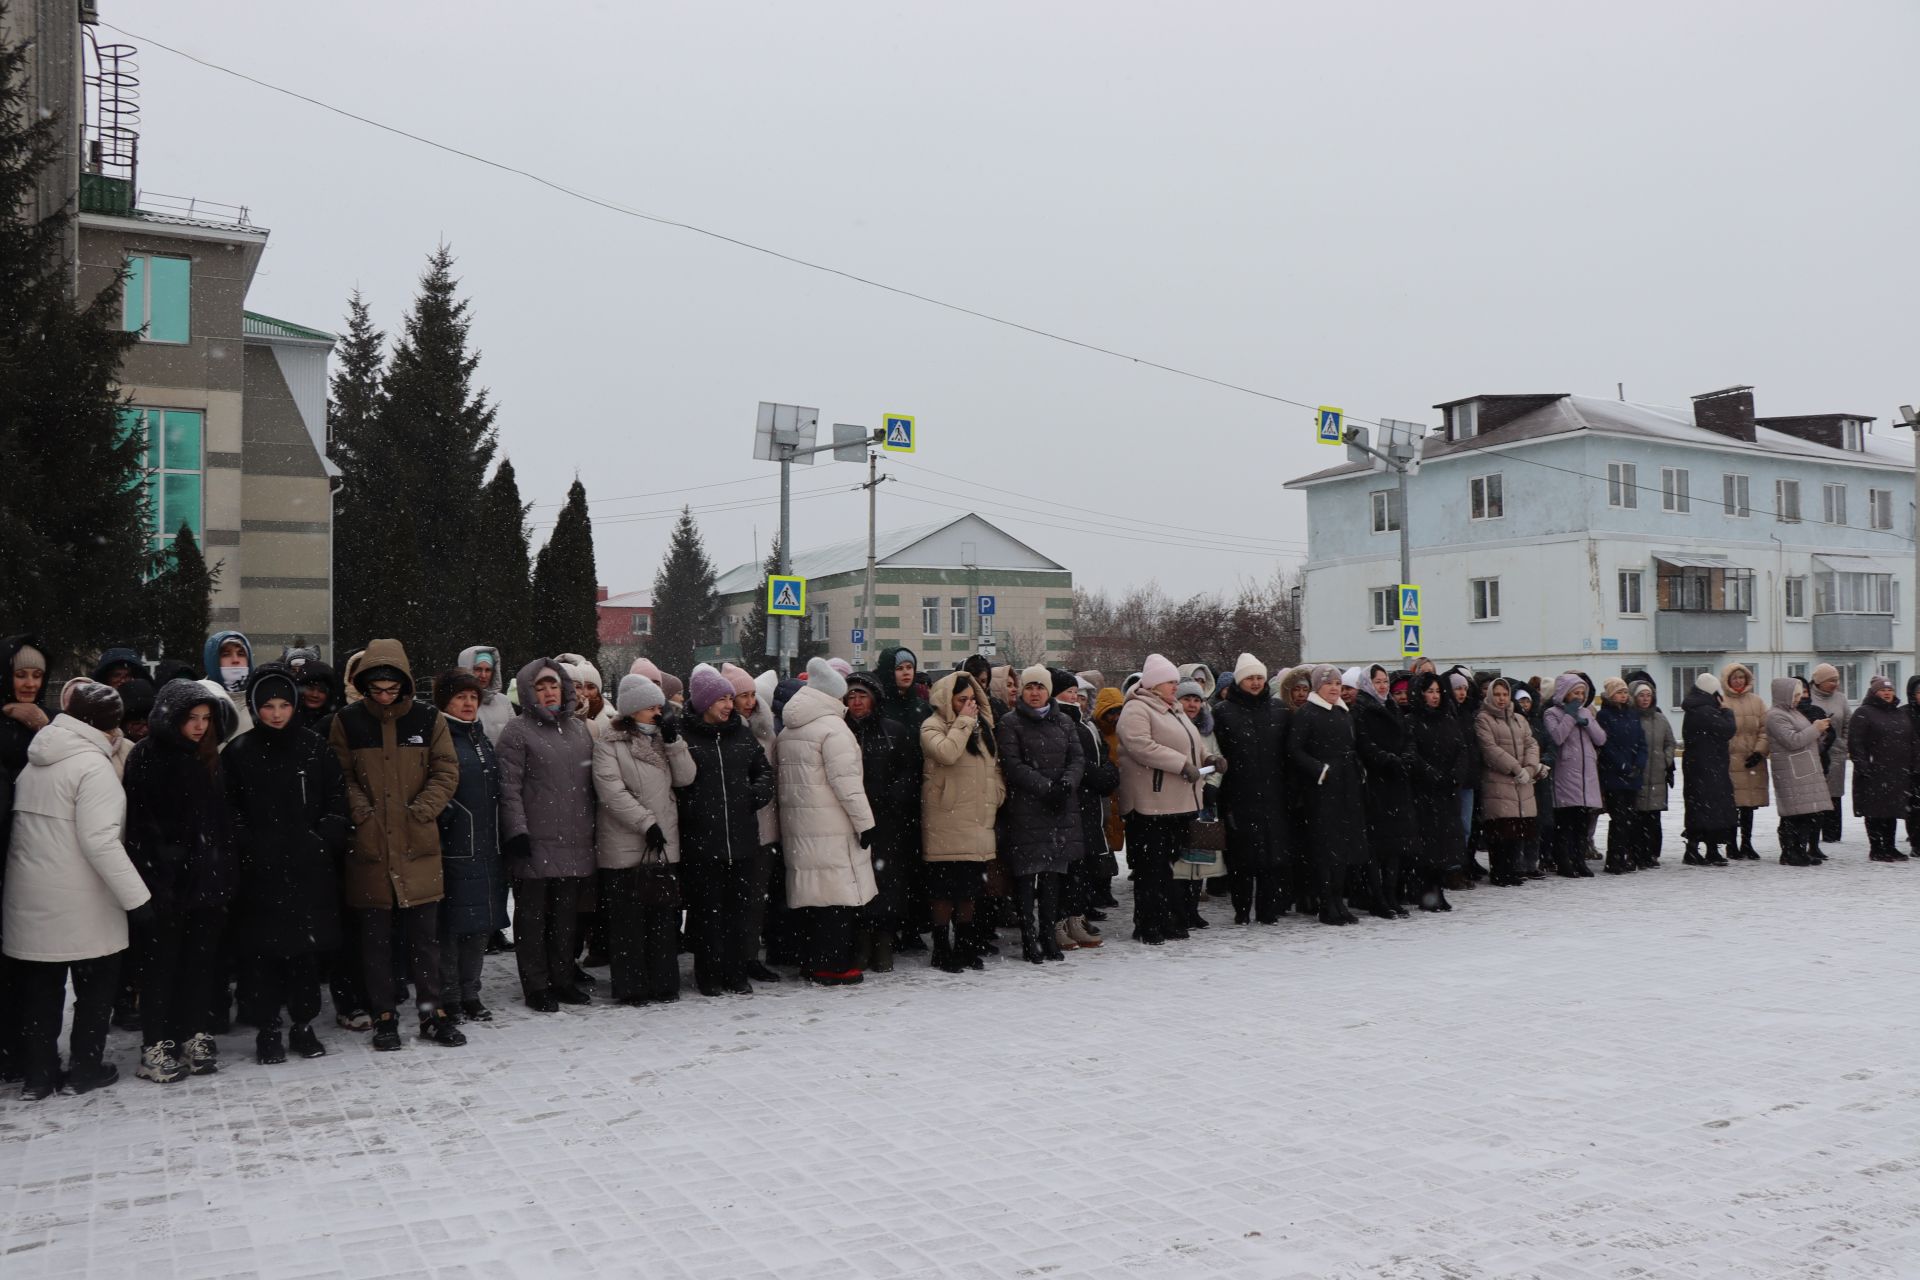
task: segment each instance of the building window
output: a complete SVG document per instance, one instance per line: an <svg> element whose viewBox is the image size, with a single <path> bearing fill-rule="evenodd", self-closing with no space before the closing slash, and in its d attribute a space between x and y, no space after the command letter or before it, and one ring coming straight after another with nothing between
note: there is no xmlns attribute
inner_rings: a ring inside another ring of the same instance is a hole
<svg viewBox="0 0 1920 1280"><path fill-rule="evenodd" d="M1901 690L1901 663L1895 659L1879 662L1877 669L1877 674L1888 681L1896 690ZM1900 695L1904 701L1904 691Z"/></svg>
<svg viewBox="0 0 1920 1280"><path fill-rule="evenodd" d="M949 633L956 636L968 636L968 613L969 597L949 597Z"/></svg>
<svg viewBox="0 0 1920 1280"><path fill-rule="evenodd" d="M1786 663L1786 674L1788 678L1800 680L1804 683L1809 683L1809 675L1810 665L1806 660Z"/></svg>
<svg viewBox="0 0 1920 1280"><path fill-rule="evenodd" d="M191 260L186 258L137 255L126 258L127 275L123 288L123 330L140 333L146 341L183 344L190 340Z"/></svg>
<svg viewBox="0 0 1920 1280"><path fill-rule="evenodd" d="M1608 507L1630 509L1637 508L1637 468L1635 464L1625 463L1608 463Z"/></svg>
<svg viewBox="0 0 1920 1280"><path fill-rule="evenodd" d="M1893 614L1895 599L1893 577L1890 573L1854 572L1829 569L1815 573L1815 612L1819 614L1846 613Z"/></svg>
<svg viewBox="0 0 1920 1280"><path fill-rule="evenodd" d="M1662 468L1662 507L1664 511L1679 513L1690 512L1690 472L1683 468Z"/></svg>
<svg viewBox="0 0 1920 1280"><path fill-rule="evenodd" d="M1669 687L1673 692L1673 702L1678 703L1693 690L1698 677L1709 672L1711 668L1705 665L1676 665L1671 668L1671 683Z"/></svg>
<svg viewBox="0 0 1920 1280"><path fill-rule="evenodd" d="M1643 572L1638 570L1627 570L1618 572L1618 611L1621 615L1636 616L1643 614Z"/></svg>
<svg viewBox="0 0 1920 1280"><path fill-rule="evenodd" d="M1502 476L1498 473L1476 477L1470 479L1470 496L1471 518L1475 520L1486 520L1502 518L1504 514Z"/></svg>
<svg viewBox="0 0 1920 1280"><path fill-rule="evenodd" d="M1450 438L1454 441L1461 441L1473 438L1477 435L1477 402L1467 402L1448 409L1450 432Z"/></svg>
<svg viewBox="0 0 1920 1280"><path fill-rule="evenodd" d="M1371 492L1371 528L1374 533L1397 531L1400 527L1397 493L1393 490L1379 490Z"/></svg>
<svg viewBox="0 0 1920 1280"><path fill-rule="evenodd" d="M831 641L832 634L828 610L825 604L815 603L810 608L806 623L806 634L809 639L825 643Z"/></svg>
<svg viewBox="0 0 1920 1280"><path fill-rule="evenodd" d="M1753 571L1729 565L1725 567L1681 566L1663 563L1658 576L1656 607L1662 610L1685 612L1717 612L1751 614L1753 601Z"/></svg>
<svg viewBox="0 0 1920 1280"><path fill-rule="evenodd" d="M1728 473L1723 475L1723 503L1726 515L1737 518L1748 518L1750 514L1749 494L1750 490L1749 475Z"/></svg>
<svg viewBox="0 0 1920 1280"><path fill-rule="evenodd" d="M922 627L923 636L936 636L940 634L940 612L941 600L938 596L921 597Z"/></svg>
<svg viewBox="0 0 1920 1280"><path fill-rule="evenodd" d="M1871 529L1890 531L1893 527L1893 495L1890 489L1869 489L1869 520Z"/></svg>
<svg viewBox="0 0 1920 1280"><path fill-rule="evenodd" d="M1775 512L1777 521L1785 523L1797 523L1801 521L1800 506L1800 489L1798 480L1777 479L1775 483Z"/></svg>
<svg viewBox="0 0 1920 1280"><path fill-rule="evenodd" d="M1471 617L1473 621L1499 620L1500 612L1499 578L1471 578L1470 589Z"/></svg>
<svg viewBox="0 0 1920 1280"><path fill-rule="evenodd" d="M122 412L122 429L138 433L145 439L145 484L149 501L150 529L157 547L169 546L183 524L192 530L196 540L204 547L202 496L203 483L202 468L203 415L197 411L133 407Z"/></svg>
<svg viewBox="0 0 1920 1280"><path fill-rule="evenodd" d="M1806 589L1807 581L1804 575L1784 578L1783 605L1783 615L1788 620L1806 620Z"/></svg>
<svg viewBox="0 0 1920 1280"><path fill-rule="evenodd" d="M630 622L630 634L637 636L645 636L650 634L650 614L637 612L632 615Z"/></svg>
<svg viewBox="0 0 1920 1280"><path fill-rule="evenodd" d="M1858 700L1864 693L1860 672L1860 665L1856 662L1834 663L1841 678L1841 691L1851 700Z"/></svg>
<svg viewBox="0 0 1920 1280"><path fill-rule="evenodd" d="M1370 629L1383 630L1392 627L1398 619L1398 587L1388 586L1369 589L1369 597Z"/></svg>
<svg viewBox="0 0 1920 1280"><path fill-rule="evenodd" d="M1847 451L1864 452L1864 442L1863 423L1857 420L1843 420L1841 424L1843 441L1842 448Z"/></svg>
<svg viewBox="0 0 1920 1280"><path fill-rule="evenodd" d="M1823 504L1823 522L1830 525L1843 525L1847 524L1846 503L1847 490L1844 484L1824 484L1822 488Z"/></svg>

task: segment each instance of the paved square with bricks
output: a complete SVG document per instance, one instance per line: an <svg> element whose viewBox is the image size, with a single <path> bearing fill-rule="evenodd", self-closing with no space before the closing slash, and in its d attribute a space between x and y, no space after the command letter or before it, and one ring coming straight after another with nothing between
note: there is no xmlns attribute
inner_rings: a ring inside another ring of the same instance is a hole
<svg viewBox="0 0 1920 1280"><path fill-rule="evenodd" d="M1747 863L1717 870L1680 867L1675 841L1658 871L1458 893L1453 914L1332 929L1295 916L1274 927L1235 927L1223 902L1193 941L1151 950L1125 941L1124 910L1113 914L1108 947L1040 968L1002 959L976 975L944 976L913 956L857 989L763 988L757 996L532 1015L517 1003L510 956L488 959L488 996L500 1020L470 1029L470 1046L374 1055L364 1036L325 1027L331 1057L264 1068L251 1062L251 1031L222 1037L223 1071L164 1088L131 1078L136 1036L113 1033L122 1082L88 1097L0 1101L0 1277L327 1276L962 1277L1392 1277L1913 1276L1920 1268L1920 865L1871 865L1853 820L1850 837L1819 870Z"/></svg>

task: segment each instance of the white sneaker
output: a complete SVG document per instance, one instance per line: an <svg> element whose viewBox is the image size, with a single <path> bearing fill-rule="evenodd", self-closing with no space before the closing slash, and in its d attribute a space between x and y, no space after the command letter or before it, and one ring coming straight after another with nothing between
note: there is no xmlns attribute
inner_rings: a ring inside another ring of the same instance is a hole
<svg viewBox="0 0 1920 1280"><path fill-rule="evenodd" d="M136 1077L158 1083L171 1083L184 1079L190 1072L189 1066L174 1056L175 1042L164 1041L144 1046L140 1062L135 1071Z"/></svg>
<svg viewBox="0 0 1920 1280"><path fill-rule="evenodd" d="M203 1032L196 1034L187 1041L184 1057L193 1075L216 1074L219 1068L217 1043L210 1034Z"/></svg>

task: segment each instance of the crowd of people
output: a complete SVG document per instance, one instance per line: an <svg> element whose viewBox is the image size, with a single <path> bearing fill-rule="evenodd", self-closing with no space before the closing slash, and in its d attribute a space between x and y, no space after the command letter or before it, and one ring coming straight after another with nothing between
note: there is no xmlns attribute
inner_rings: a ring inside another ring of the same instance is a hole
<svg viewBox="0 0 1920 1280"><path fill-rule="evenodd" d="M250 1025L263 1064L328 1052L316 1028L327 992L338 1023L385 1052L403 1047L399 1011L412 1001L423 1041L457 1048L464 1024L492 1020L481 989L485 956L511 948L525 1005L543 1014L605 998L630 1007L680 999L684 951L701 996L746 996L786 965L817 985L848 986L916 951L945 974L979 970L1002 950L1037 965L1103 946L1125 852L1134 942L1157 947L1212 926L1203 908L1224 897L1237 925L1272 925L1294 911L1333 926L1453 909L1448 892L1655 868L1677 788L1688 865L1753 860L1756 811L1776 810L1781 864L1816 867L1840 832L1848 769L1873 861L1898 863L1897 824L1920 816L1920 676L1901 702L1883 678L1850 707L1833 666L1773 680L1765 701L1740 663L1683 691L1678 736L1645 672L1596 682L1580 671L1525 682L1419 661L1406 670L1304 664L1277 673L1246 653L1227 672L1154 654L1118 683L1098 671L998 666L977 654L951 672L925 672L910 649L883 650L871 672L817 657L795 678L702 663L682 679L639 659L608 696L598 670L577 653L535 658L512 675L496 646L474 645L422 695L400 641L375 639L336 670L309 648L258 664L246 635L211 636L197 668L109 648L88 674L51 687L46 646L26 634L0 643L0 811L7 847L0 913L0 1075L33 1099L113 1084L109 1026L140 1031L139 1078L165 1084L219 1069L219 1035ZM64 1071L57 1044L72 987L72 1026Z"/></svg>

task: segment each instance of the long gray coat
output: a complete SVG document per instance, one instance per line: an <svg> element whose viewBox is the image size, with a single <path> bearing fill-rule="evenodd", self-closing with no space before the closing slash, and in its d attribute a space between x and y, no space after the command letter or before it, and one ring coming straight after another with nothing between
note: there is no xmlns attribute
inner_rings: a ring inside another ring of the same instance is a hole
<svg viewBox="0 0 1920 1280"><path fill-rule="evenodd" d="M596 798L592 775L594 744L586 725L575 718L576 696L571 676L555 661L541 657L523 667L516 677L521 706L518 716L503 730L496 748L501 770L501 830L503 842L521 834L530 836L532 857L515 861L511 868L514 878L537 879L591 876L596 868L594 840ZM545 669L554 672L561 683L562 701L556 710L536 706L533 685Z"/></svg>
<svg viewBox="0 0 1920 1280"><path fill-rule="evenodd" d="M1648 743L1648 758L1644 781L1635 802L1637 812L1663 812L1669 807L1668 770L1674 767L1676 759L1676 738L1665 712L1656 707L1638 709L1639 718Z"/></svg>
<svg viewBox="0 0 1920 1280"><path fill-rule="evenodd" d="M1821 764L1819 750L1822 734L1796 708L1795 695L1799 682L1791 677L1775 677L1770 684L1772 700L1765 719L1774 794L1774 806L1783 817L1828 812L1831 807L1826 774Z"/></svg>

